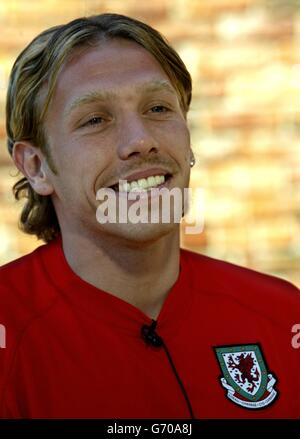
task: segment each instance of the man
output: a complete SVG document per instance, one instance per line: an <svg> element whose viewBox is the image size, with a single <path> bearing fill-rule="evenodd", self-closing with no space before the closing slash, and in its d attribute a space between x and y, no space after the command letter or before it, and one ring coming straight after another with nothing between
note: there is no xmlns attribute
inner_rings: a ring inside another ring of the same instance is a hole
<svg viewBox="0 0 300 439"><path fill-rule="evenodd" d="M126 200L128 212L133 205L130 195L136 193L149 211L157 196L153 188L183 191L189 184L190 168L194 162L186 119L191 97L191 78L179 56L156 31L145 24L124 16L105 14L76 21L44 31L19 56L12 70L7 98L7 129L9 150L17 167L25 177L13 186L16 198L26 195L27 199L21 215L21 226L25 232L34 234L47 243L32 253L1 267L0 320L6 332L6 347L0 350L0 412L2 417L21 418L294 418L300 417L299 353L291 345L291 328L300 318L300 298L298 290L286 281L179 249L179 224L175 220L152 222L117 221L97 222L97 211L104 201L97 196L99 190L108 189L118 201Z"/></svg>

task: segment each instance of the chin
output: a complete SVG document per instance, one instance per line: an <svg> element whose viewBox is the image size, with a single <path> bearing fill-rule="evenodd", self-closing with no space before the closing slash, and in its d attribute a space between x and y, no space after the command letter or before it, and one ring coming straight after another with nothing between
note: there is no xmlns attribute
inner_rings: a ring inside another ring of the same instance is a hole
<svg viewBox="0 0 300 439"><path fill-rule="evenodd" d="M101 232L107 236L113 237L117 240L120 240L120 245L123 240L128 245L132 244L134 247L138 244L144 244L151 243L158 240L163 237L170 234L175 233L179 230L179 224L177 223L143 224L137 223L139 224L113 224L106 225L101 225Z"/></svg>

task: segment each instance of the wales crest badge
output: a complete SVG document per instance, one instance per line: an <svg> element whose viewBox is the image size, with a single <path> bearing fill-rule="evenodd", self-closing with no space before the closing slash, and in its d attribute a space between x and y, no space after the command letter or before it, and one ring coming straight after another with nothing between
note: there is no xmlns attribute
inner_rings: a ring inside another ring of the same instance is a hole
<svg viewBox="0 0 300 439"><path fill-rule="evenodd" d="M274 375L268 369L260 348L258 344L245 345L223 346L214 348L222 373L220 380L222 385L226 391L226 396L234 403L248 409L260 409L268 406L275 401L278 395L278 391L274 387L277 380Z"/></svg>

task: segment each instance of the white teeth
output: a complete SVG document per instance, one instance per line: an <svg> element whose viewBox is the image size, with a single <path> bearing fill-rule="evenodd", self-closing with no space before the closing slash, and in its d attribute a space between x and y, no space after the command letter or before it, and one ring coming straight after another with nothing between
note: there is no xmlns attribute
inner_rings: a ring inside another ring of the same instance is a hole
<svg viewBox="0 0 300 439"><path fill-rule="evenodd" d="M164 180L164 176L156 176L155 179L155 181L157 185L161 184Z"/></svg>
<svg viewBox="0 0 300 439"><path fill-rule="evenodd" d="M143 189L146 189L148 186L147 180L143 178L143 179L138 180L138 186Z"/></svg>
<svg viewBox="0 0 300 439"><path fill-rule="evenodd" d="M158 186L159 185L165 182L165 176L163 175L158 175L156 176L151 176L147 178L148 179L144 178L134 181L130 182L127 182L119 184L119 191L122 192L138 192L149 189L149 188Z"/></svg>
<svg viewBox="0 0 300 439"><path fill-rule="evenodd" d="M151 176L147 178L148 186L155 186L156 184L156 180L155 176Z"/></svg>

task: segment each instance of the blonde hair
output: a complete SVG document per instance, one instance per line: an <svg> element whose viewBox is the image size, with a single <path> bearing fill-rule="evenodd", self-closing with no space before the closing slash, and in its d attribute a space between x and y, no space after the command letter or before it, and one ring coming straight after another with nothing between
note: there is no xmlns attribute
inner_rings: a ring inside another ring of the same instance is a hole
<svg viewBox="0 0 300 439"><path fill-rule="evenodd" d="M52 97L60 70L73 52L75 48L98 44L102 41L117 38L121 38L134 41L142 46L155 57L170 79L178 94L183 111L187 113L191 99L191 77L183 62L177 53L160 33L148 25L132 18L116 14L107 13L95 16L79 18L64 25L56 26L46 30L40 34L20 53L13 66L9 81L6 109L6 116L7 144L11 155L15 141L28 140L41 149L47 158L50 168L57 173L47 144L47 140L43 128L43 122ZM27 199L21 213L19 224L21 229L26 233L35 235L46 242L51 241L60 233L60 229L55 210L50 196L40 196L32 188L25 176L14 184L13 189L14 196L18 200L25 197ZM41 89L46 92L45 98L41 99Z"/></svg>

